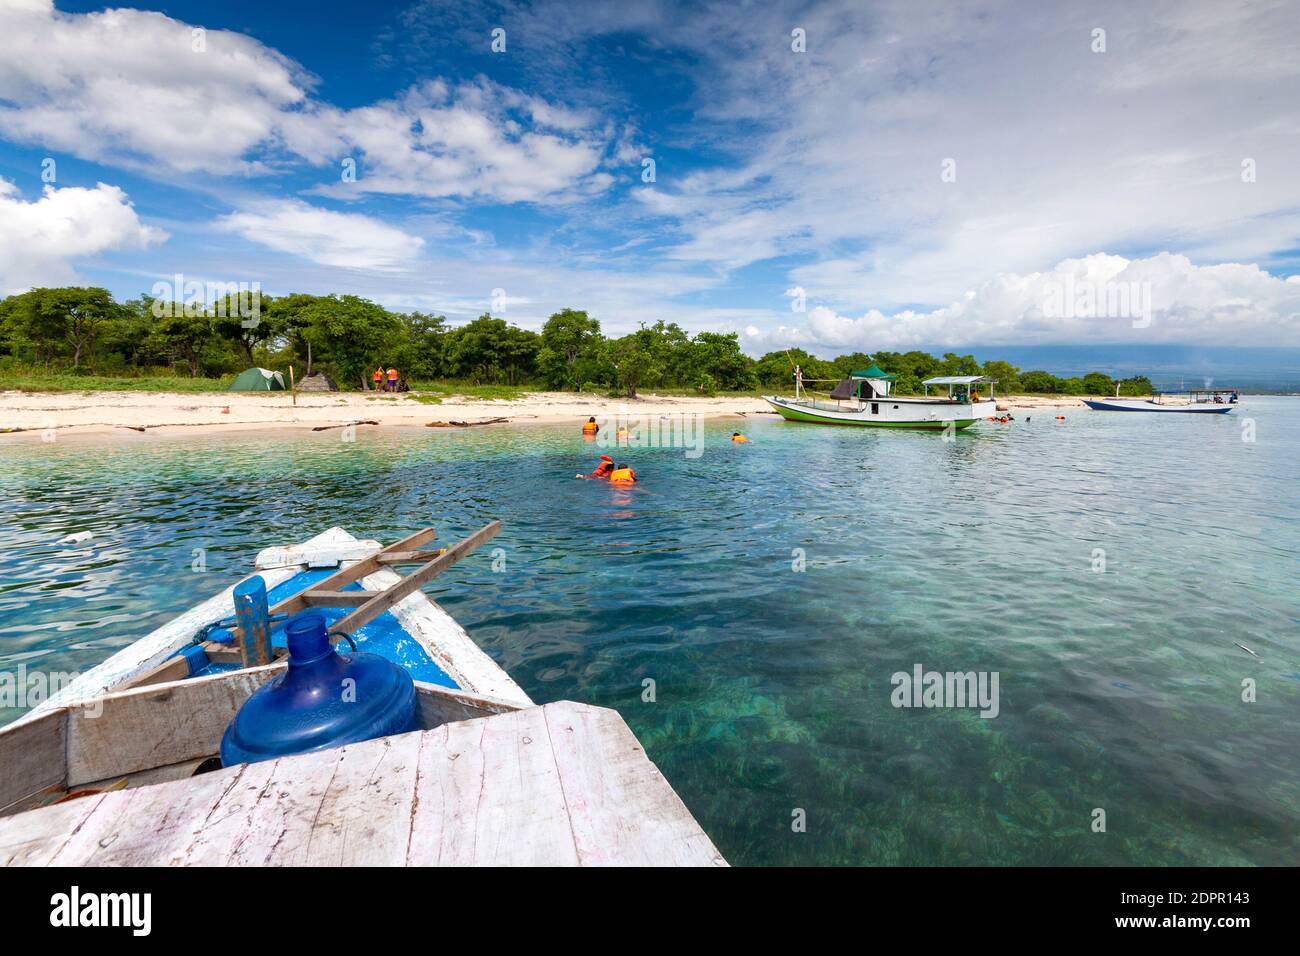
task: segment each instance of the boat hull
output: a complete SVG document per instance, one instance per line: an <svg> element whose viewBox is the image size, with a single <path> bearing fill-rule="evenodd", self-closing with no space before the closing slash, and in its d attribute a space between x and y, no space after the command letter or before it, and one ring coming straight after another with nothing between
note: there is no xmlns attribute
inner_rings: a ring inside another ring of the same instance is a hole
<svg viewBox="0 0 1300 956"><path fill-rule="evenodd" d="M1084 403L1093 410L1123 412L1183 413L1184 414L1224 414L1232 411L1234 406L1209 404L1197 405L1161 405L1147 401L1105 401L1084 399Z"/></svg>
<svg viewBox="0 0 1300 956"><path fill-rule="evenodd" d="M963 404L902 399L886 399L873 403L865 403L861 410L830 408L814 403L798 402L773 396L763 397L786 421L845 426L930 430L965 429L981 419L996 414L996 403L991 401L972 404Z"/></svg>

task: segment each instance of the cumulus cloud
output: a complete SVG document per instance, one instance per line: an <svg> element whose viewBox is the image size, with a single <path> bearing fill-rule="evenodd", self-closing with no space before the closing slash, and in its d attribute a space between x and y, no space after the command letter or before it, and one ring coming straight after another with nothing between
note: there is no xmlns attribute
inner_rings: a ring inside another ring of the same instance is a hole
<svg viewBox="0 0 1300 956"><path fill-rule="evenodd" d="M259 203L220 218L217 223L218 228L237 234L250 241L324 265L352 269L385 272L398 271L411 267L425 244L423 239L391 226L376 218L358 213L343 213L319 208L299 200L279 200Z"/></svg>
<svg viewBox="0 0 1300 956"><path fill-rule="evenodd" d="M613 179L597 168L612 147L613 131L593 115L553 104L486 80L452 86L438 79L419 84L398 98L355 109L339 109L312 97L313 77L298 63L246 35L222 30L203 31L159 13L125 9L86 14L61 14L46 0L0 1L0 136L66 151L85 158L181 172L259 173L298 161L335 165L347 157L364 159L360 180L342 193L378 192L439 197L479 197L505 202L550 200L602 191Z"/></svg>
<svg viewBox="0 0 1300 956"><path fill-rule="evenodd" d="M23 200L15 184L0 177L0 294L11 294L34 286L63 284L75 281L71 260L112 250L141 249L166 239L166 232L142 224L123 190L100 182L93 189L76 187L58 188L47 184L41 198L30 202Z"/></svg>
<svg viewBox="0 0 1300 956"><path fill-rule="evenodd" d="M542 201L606 189L613 178L598 169L607 148L606 135L592 115L556 106L479 77L475 82L453 85L437 79L418 84L396 99L348 111L326 106L286 116L282 122L284 142L290 149L321 164L351 155L360 160L357 181L331 186L329 193L338 197L367 193L476 198L503 202Z"/></svg>
<svg viewBox="0 0 1300 956"><path fill-rule="evenodd" d="M36 143L94 160L157 164L166 169L228 173L258 168L246 155L256 146L270 141L283 111L305 102L310 81L299 65L248 36L226 31L209 31L197 38L193 27L158 13L120 8L82 15L57 12L48 0L3 0L0 13L0 134L16 141Z"/></svg>
<svg viewBox="0 0 1300 956"><path fill-rule="evenodd" d="M875 308L851 317L823 305L809 309L805 325L784 326L771 333L752 327L745 329L746 343L755 348L795 345L841 351L1003 344L1118 343L1134 344L1175 343L1300 346L1300 276L1277 277L1252 264L1228 263L1198 267L1185 256L1166 253L1134 260L1101 253L1062 261L1049 271L1026 274L1004 273L986 281L947 306L931 310L902 310L888 314Z"/></svg>

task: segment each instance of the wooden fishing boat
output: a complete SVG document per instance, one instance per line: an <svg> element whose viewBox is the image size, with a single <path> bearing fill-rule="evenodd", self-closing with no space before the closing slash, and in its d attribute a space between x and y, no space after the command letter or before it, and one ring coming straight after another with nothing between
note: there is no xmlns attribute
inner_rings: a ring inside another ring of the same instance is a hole
<svg viewBox="0 0 1300 956"><path fill-rule="evenodd" d="M992 396L993 379L985 376L943 376L923 381L924 393L922 397L903 397L893 394L894 376L873 366L841 381L830 394L831 401L816 400L801 394L802 378L796 378L796 393L793 399L774 396L763 397L785 420L820 424L915 429L966 429L978 421L995 415L997 406ZM948 389L946 395L930 395L931 387ZM977 391L982 386L987 386L988 396L981 397Z"/></svg>
<svg viewBox="0 0 1300 956"><path fill-rule="evenodd" d="M1186 413L1195 414L1227 414L1238 402L1238 391L1234 389L1195 389L1186 391L1153 390L1152 398L1130 400L1120 399L1090 400L1085 398L1084 403L1093 410L1119 412ZM1165 398L1172 395L1189 395L1188 401L1169 403Z"/></svg>
<svg viewBox="0 0 1300 956"><path fill-rule="evenodd" d="M231 624L235 587L228 588L109 657L0 733L0 863L84 865L255 864L581 864L604 863L726 865L720 855L615 711L565 701L539 707L421 587L498 534L500 522L493 522L452 547L430 551L431 527L386 547L335 527L299 545L265 549L255 566L267 588L273 625L260 648L245 629ZM223 733L249 695L286 669L283 618L307 609L324 614L333 633L404 668L416 682L417 731L223 769L217 756ZM403 577L393 568L418 565Z"/></svg>

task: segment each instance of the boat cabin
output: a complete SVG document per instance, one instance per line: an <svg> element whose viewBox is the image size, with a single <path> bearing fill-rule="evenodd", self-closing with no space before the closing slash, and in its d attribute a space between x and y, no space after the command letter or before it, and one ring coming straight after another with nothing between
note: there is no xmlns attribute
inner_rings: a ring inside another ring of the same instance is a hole
<svg viewBox="0 0 1300 956"><path fill-rule="evenodd" d="M947 400L965 404L993 400L993 386L997 380L987 376L971 375L973 376L943 376L931 378L923 381L924 395L930 399L929 388L933 386L937 388L947 387ZM987 394L981 394L981 386L987 385Z"/></svg>
<svg viewBox="0 0 1300 956"><path fill-rule="evenodd" d="M1170 390L1152 389L1152 402L1159 404L1166 404L1161 400L1167 396L1188 396L1188 404L1236 404L1239 400L1239 390L1235 388L1200 388L1202 389Z"/></svg>

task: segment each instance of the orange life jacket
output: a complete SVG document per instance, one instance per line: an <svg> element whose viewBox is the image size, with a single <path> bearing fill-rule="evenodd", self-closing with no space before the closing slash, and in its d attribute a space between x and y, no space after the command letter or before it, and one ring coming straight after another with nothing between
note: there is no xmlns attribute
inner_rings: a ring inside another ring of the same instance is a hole
<svg viewBox="0 0 1300 956"><path fill-rule="evenodd" d="M616 469L610 473L609 478L610 482L633 483L636 481L634 470L630 468Z"/></svg>
<svg viewBox="0 0 1300 956"><path fill-rule="evenodd" d="M380 369L377 369L372 375L372 380L375 382L379 382L383 377L384 372Z"/></svg>
<svg viewBox="0 0 1300 956"><path fill-rule="evenodd" d="M598 466L589 476L593 478L601 478L609 476L614 469L614 464L606 462Z"/></svg>
<svg viewBox="0 0 1300 956"><path fill-rule="evenodd" d="M389 381L395 381L399 378L398 371L394 368L389 368L387 372L387 377Z"/></svg>
<svg viewBox="0 0 1300 956"><path fill-rule="evenodd" d="M600 426L597 423L588 421L582 425L582 432L585 434L593 434L597 432Z"/></svg>
<svg viewBox="0 0 1300 956"><path fill-rule="evenodd" d="M742 435L734 435L731 439L733 442L742 443L750 441Z"/></svg>

